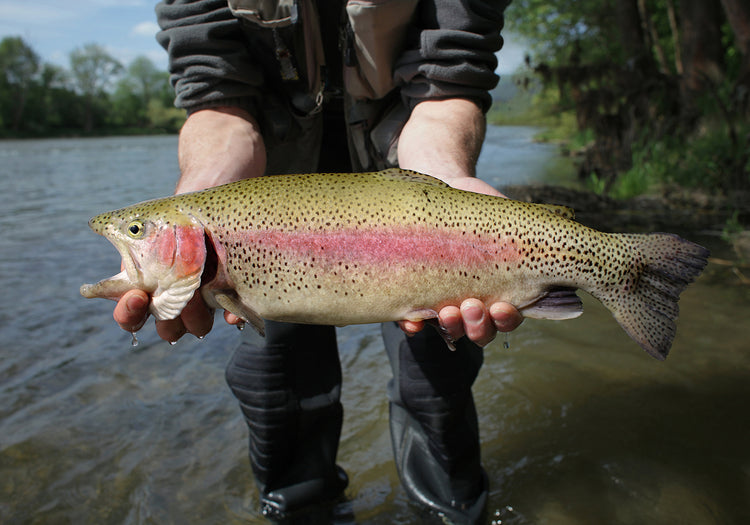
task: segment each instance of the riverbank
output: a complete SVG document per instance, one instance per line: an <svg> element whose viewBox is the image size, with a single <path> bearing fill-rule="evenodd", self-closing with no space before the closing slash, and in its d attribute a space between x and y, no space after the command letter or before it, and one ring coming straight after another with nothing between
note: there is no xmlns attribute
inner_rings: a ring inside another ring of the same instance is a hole
<svg viewBox="0 0 750 525"><path fill-rule="evenodd" d="M511 99L496 101L488 116L492 124L532 125L542 129L534 136L534 140L557 147L560 158L565 160L571 167L561 181L547 179L547 184L514 184L501 188L506 194L519 200L562 204L575 209L577 220L592 227L606 231L672 231L687 234L709 235L731 247L732 264L744 265L750 260L750 184L747 179L748 153L742 151L734 129L730 129L721 121L707 121L695 132L682 140L674 136L632 143L632 163L629 168L622 166L616 175L600 176L595 172L583 176L595 148L595 137L590 130L579 130L574 112L555 110L558 105L556 98L547 91L537 89L515 92Z"/></svg>
<svg viewBox="0 0 750 525"><path fill-rule="evenodd" d="M127 137L176 135L179 131L180 127L159 128L147 127L132 127L120 128L115 127L111 128L101 128L88 132L78 128L52 129L36 132L31 131L17 132L0 131L0 141L25 140L72 139L87 139L106 138Z"/></svg>
<svg viewBox="0 0 750 525"><path fill-rule="evenodd" d="M588 190L548 184L508 185L500 189L508 196L521 201L564 205L575 209L577 221L595 228L608 231L648 232L661 230L702 232L720 235L735 214L750 215L750 195L728 197L721 195L713 195L704 191L675 187L666 187L657 193L637 196L626 199L617 199Z"/></svg>

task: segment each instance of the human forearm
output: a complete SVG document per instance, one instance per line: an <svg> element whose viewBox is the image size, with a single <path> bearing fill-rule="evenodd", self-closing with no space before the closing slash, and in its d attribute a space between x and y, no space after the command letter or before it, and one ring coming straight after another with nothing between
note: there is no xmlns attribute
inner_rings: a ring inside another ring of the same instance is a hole
<svg viewBox="0 0 750 525"><path fill-rule="evenodd" d="M483 112L472 102L465 99L426 100L415 106L400 135L398 149L400 167L428 173L444 180L448 178L474 175L474 169L484 136L485 122Z"/></svg>
<svg viewBox="0 0 750 525"><path fill-rule="evenodd" d="M475 178L475 168L485 135L486 123L484 113L474 102L466 99L425 100L415 107L400 136L398 146L399 166L405 169L412 169L438 178L456 188L493 195L502 195L489 184Z"/></svg>
<svg viewBox="0 0 750 525"><path fill-rule="evenodd" d="M174 192L179 193L199 190L243 179L263 175L266 165L266 154L263 140L256 121L250 114L240 108L223 107L203 110L191 114L185 123L180 134L179 145L179 162L181 175Z"/></svg>

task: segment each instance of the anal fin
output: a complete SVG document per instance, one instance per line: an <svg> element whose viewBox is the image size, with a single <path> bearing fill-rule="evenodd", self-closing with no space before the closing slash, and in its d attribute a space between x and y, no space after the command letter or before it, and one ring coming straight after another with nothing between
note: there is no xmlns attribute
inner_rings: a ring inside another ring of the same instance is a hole
<svg viewBox="0 0 750 525"><path fill-rule="evenodd" d="M558 320L574 319L583 313L583 306L581 300L576 293L576 289L560 287L552 289L535 301L519 309L524 317L537 319Z"/></svg>

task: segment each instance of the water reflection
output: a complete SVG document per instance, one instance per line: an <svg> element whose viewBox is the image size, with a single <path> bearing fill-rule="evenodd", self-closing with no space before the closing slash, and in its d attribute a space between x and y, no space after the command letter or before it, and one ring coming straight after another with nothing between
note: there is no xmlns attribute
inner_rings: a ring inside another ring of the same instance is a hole
<svg viewBox="0 0 750 525"><path fill-rule="evenodd" d="M486 140L477 165L477 175L495 187L535 183L553 183L572 180L573 168L571 160L559 156L559 147L555 144L536 142L535 138L540 132L539 128L527 126L488 126Z"/></svg>

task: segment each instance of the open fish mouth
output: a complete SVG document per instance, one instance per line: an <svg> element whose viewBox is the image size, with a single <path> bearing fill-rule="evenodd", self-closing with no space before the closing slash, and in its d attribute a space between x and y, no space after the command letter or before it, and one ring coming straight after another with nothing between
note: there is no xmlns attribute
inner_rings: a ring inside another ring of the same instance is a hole
<svg viewBox="0 0 750 525"><path fill-rule="evenodd" d="M131 252L127 243L117 239L117 229L112 223L110 214L103 214L90 219L89 225L93 231L107 239L116 249L120 255L122 270L115 275L92 284L85 284L80 287L80 292L84 297L91 298L101 297L116 300L129 290L136 288L142 288L142 272Z"/></svg>

